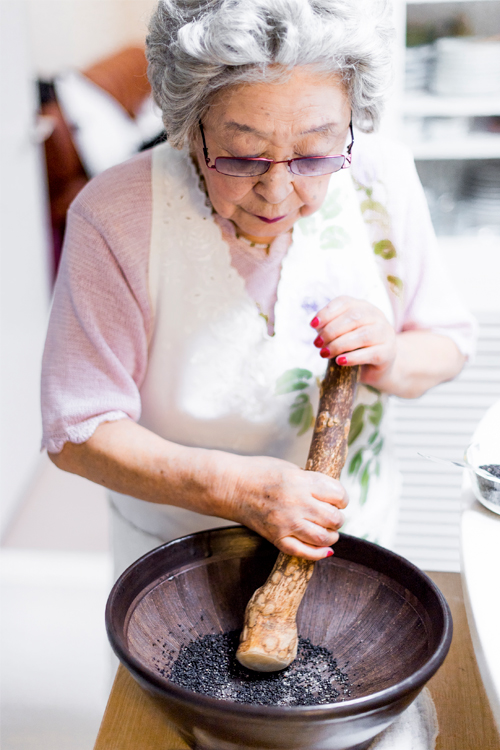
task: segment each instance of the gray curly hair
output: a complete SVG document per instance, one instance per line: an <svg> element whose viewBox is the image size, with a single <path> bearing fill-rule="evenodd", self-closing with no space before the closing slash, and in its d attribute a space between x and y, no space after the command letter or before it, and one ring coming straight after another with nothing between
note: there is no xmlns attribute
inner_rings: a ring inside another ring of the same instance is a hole
<svg viewBox="0 0 500 750"><path fill-rule="evenodd" d="M226 86L261 81L278 80L295 66L312 65L321 73L340 75L350 99L355 125L369 133L378 125L384 98L392 78L392 46L393 30L390 14L390 0L161 0L151 19L147 41L148 73L155 100L162 111L169 142L176 148L182 148L186 138L193 138L200 119L207 110L214 95Z"/></svg>

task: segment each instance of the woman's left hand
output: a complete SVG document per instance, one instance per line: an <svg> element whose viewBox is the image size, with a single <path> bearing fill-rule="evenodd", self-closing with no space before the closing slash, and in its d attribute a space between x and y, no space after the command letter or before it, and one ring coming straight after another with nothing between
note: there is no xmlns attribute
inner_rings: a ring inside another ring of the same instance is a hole
<svg viewBox="0 0 500 750"><path fill-rule="evenodd" d="M311 324L316 330L318 335L314 343L321 350L320 355L325 358L335 357L338 364L346 366L361 365L361 382L384 390L384 381L388 382L395 360L397 351L396 332L382 312L374 305L366 301L346 296L342 296L333 300L320 310Z"/></svg>

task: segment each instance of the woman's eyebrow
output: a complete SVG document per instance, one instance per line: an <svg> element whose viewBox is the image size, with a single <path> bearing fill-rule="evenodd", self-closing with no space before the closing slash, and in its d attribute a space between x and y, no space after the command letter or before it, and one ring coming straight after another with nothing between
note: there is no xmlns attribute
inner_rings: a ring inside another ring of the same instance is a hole
<svg viewBox="0 0 500 750"><path fill-rule="evenodd" d="M255 135L261 138L267 138L266 134L260 131L245 124L234 122L236 121L229 121L224 124L224 130L233 132L248 133Z"/></svg>
<svg viewBox="0 0 500 750"><path fill-rule="evenodd" d="M310 134L317 133L337 134L339 130L339 124L334 122L330 122L310 129L299 134L302 136Z"/></svg>
<svg viewBox="0 0 500 750"><path fill-rule="evenodd" d="M228 131L244 133L249 133L263 139L268 139L269 135L248 125L234 121L229 121L224 124L224 130ZM324 134L337 134L339 130L339 124L334 122L330 122L309 129L298 134L298 137L317 133Z"/></svg>

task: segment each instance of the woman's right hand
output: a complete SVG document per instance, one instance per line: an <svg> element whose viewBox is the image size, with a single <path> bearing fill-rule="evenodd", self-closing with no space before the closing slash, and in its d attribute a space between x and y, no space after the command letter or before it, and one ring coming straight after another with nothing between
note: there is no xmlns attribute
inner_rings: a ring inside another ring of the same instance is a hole
<svg viewBox="0 0 500 750"><path fill-rule="evenodd" d="M318 472L305 471L286 461L270 457L250 457L214 452L212 457L216 459L218 480L212 490L220 500L220 515L249 527L270 541L285 553L312 560L319 560L332 554L331 547L339 538L338 531L345 520L340 510L346 507L348 501L346 492L340 482Z"/></svg>
<svg viewBox="0 0 500 750"><path fill-rule="evenodd" d="M108 488L149 502L175 505L203 514L221 517L248 526L277 546L282 552L317 561L332 554L331 547L338 539L337 529L344 523L341 509L347 506L346 492L339 482L321 473L301 470L294 464L272 457L247 457L214 450L187 447L167 441L127 418L118 421L101 424L87 441L81 444L66 443L61 453L49 455L54 463L62 469L83 476Z"/></svg>

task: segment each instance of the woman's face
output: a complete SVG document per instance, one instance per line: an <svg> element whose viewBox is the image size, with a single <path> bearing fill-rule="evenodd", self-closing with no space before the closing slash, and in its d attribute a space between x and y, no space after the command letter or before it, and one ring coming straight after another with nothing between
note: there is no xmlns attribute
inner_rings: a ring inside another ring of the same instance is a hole
<svg viewBox="0 0 500 750"><path fill-rule="evenodd" d="M307 156L325 156L344 153L351 114L350 104L340 80L325 77L305 68L296 67L288 81L277 83L260 83L236 86L217 94L203 122L208 152L212 165L218 156L246 157L263 157L278 161ZM251 238L268 240L289 230L298 218L309 216L322 205L331 176L300 176L290 173L287 164L273 164L265 174L255 177L233 177L220 174L206 166L203 154L201 136L193 144L197 159L205 178L210 199L215 210L220 216L232 220L243 234Z"/></svg>

